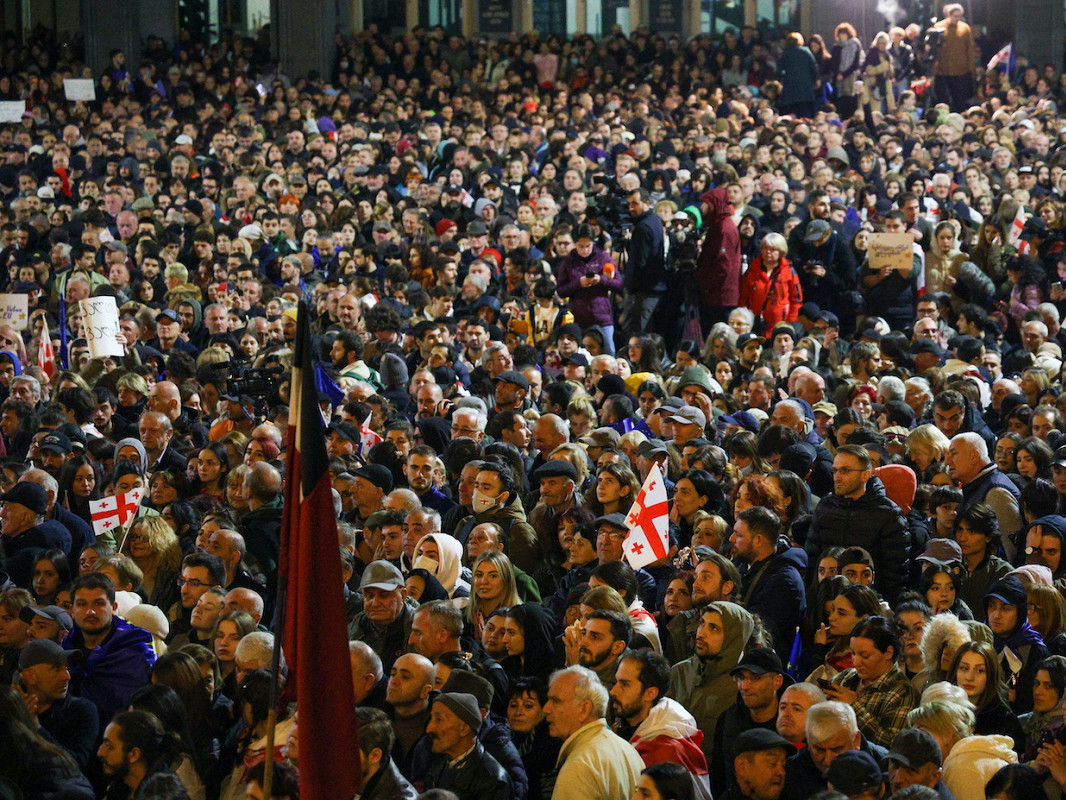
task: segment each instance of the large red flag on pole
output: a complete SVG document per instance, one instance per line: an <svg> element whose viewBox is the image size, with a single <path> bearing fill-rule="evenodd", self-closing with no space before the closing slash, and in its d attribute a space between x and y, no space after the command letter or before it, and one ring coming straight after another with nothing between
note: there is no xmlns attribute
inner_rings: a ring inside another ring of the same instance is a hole
<svg viewBox="0 0 1066 800"><path fill-rule="evenodd" d="M300 787L302 800L335 800L353 797L359 790L361 777L354 695L351 679L339 544L327 459L323 420L317 404L308 308L302 301L299 305L291 386L284 507L278 586L284 595L283 648L289 671L288 693L294 693L298 710Z"/></svg>

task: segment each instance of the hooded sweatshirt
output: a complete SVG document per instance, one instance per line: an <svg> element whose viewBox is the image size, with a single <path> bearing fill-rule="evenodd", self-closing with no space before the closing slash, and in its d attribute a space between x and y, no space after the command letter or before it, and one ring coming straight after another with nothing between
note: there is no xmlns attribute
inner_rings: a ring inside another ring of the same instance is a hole
<svg viewBox="0 0 1066 800"><path fill-rule="evenodd" d="M704 736L701 746L705 756L709 757L713 744L715 727L721 714L736 700L736 684L729 672L738 664L744 647L754 628L754 619L749 612L737 604L728 602L715 602L707 605L704 611L715 611L722 615L724 638L719 655L704 659L696 654L672 667L668 696L677 701L690 712Z"/></svg>
<svg viewBox="0 0 1066 800"><path fill-rule="evenodd" d="M957 800L985 800L984 786L998 770L1008 764L1017 763L1018 759L1010 737L999 735L971 736L961 740L954 745L945 759L943 766L942 781Z"/></svg>
<svg viewBox="0 0 1066 800"><path fill-rule="evenodd" d="M727 193L723 186L706 191L700 198L706 232L697 262L696 279L700 292L700 302L707 306L737 306L740 301L741 258L739 233L733 220Z"/></svg>
<svg viewBox="0 0 1066 800"><path fill-rule="evenodd" d="M426 534L416 545L415 550L416 554L424 542L431 541L437 545L439 561L421 555L415 559L414 568L423 568L435 576L451 598L469 597L470 584L463 576L462 557L463 546L452 536L444 534Z"/></svg>
<svg viewBox="0 0 1066 800"><path fill-rule="evenodd" d="M524 654L506 657L501 664L512 678L521 676L538 677L545 681L555 666L553 662L556 619L550 610L536 603L525 603L510 610L508 616L520 621L522 625L525 643Z"/></svg>
<svg viewBox="0 0 1066 800"><path fill-rule="evenodd" d="M1058 515L1049 515L1034 520L1028 527L1020 543L1024 546L1028 545L1029 534L1035 527L1040 526L1042 536L1056 536L1060 542L1060 556L1059 563L1053 571L1053 582L1066 574L1066 558L1062 553L1062 549L1066 544L1066 517Z"/></svg>
<svg viewBox="0 0 1066 800"><path fill-rule="evenodd" d="M1029 625L1027 615L1028 596L1019 578L1008 575L994 583L985 597L986 616L990 600L996 598L1015 607L1017 614L1017 619L1014 629L1005 637L993 631L993 645L1000 658L1000 662L1009 693L1014 695L1010 702L1015 715L1033 710L1032 688L1035 681L1037 665L1049 653L1038 632Z"/></svg>

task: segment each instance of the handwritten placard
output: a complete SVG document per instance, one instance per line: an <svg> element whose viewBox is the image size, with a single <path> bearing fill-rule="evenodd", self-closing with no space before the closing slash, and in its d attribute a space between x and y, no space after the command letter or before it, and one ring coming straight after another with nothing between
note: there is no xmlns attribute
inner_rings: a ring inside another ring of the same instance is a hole
<svg viewBox="0 0 1066 800"><path fill-rule="evenodd" d="M913 250L914 240L913 236L907 233L873 233L870 237L868 253L869 268L877 271L888 267L908 274L913 267Z"/></svg>
<svg viewBox="0 0 1066 800"><path fill-rule="evenodd" d="M25 330L28 326L28 296L24 294L13 294L2 293L0 297L0 321L10 325L17 330Z"/></svg>
<svg viewBox="0 0 1066 800"><path fill-rule="evenodd" d="M20 123L26 110L25 102L21 101L0 101L0 123Z"/></svg>
<svg viewBox="0 0 1066 800"><path fill-rule="evenodd" d="M96 101L95 82L91 79L71 79L64 79L64 88L67 101Z"/></svg>
<svg viewBox="0 0 1066 800"><path fill-rule="evenodd" d="M101 358L123 355L123 347L117 342L116 337L119 332L119 318L115 299L111 297L94 297L79 301L79 305L82 311L86 336L92 358Z"/></svg>

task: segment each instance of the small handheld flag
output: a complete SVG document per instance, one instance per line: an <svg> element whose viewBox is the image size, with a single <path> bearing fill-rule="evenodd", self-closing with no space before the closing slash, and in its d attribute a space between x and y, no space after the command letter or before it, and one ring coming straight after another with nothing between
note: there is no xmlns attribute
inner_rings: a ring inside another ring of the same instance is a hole
<svg viewBox="0 0 1066 800"><path fill-rule="evenodd" d="M94 532L97 536L103 536L125 527L136 514L143 496L143 489L137 488L122 495L103 498L89 501L91 519Z"/></svg>
<svg viewBox="0 0 1066 800"><path fill-rule="evenodd" d="M1009 73L1013 52L1012 43L1008 43L996 53L992 56L987 65L987 70L990 71L996 68L1001 64L1005 66Z"/></svg>
<svg viewBox="0 0 1066 800"><path fill-rule="evenodd" d="M666 557L669 546L668 530L669 526L667 497L663 477L659 467L656 463L651 469L626 518L629 532L623 546L624 557L635 570Z"/></svg>

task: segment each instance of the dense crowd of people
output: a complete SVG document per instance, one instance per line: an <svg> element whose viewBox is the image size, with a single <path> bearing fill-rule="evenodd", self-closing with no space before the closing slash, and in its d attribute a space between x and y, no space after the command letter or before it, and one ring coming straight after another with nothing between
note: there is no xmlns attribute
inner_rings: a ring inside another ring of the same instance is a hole
<svg viewBox="0 0 1066 800"><path fill-rule="evenodd" d="M361 799L735 800L1060 798L1066 789L1066 439L1063 349L1066 344L1066 72L1015 55L985 70L1000 43L978 38L953 4L933 26L888 27L866 46L844 21L832 41L751 27L688 41L649 33L470 41L435 30L338 36L330 75L285 76L269 59L269 47L225 33L217 43L148 41L144 54L113 53L90 102L67 102L62 78L90 74L47 32L5 40L0 99L26 102L21 123L0 125L0 248L8 310L0 324L0 729L0 797L259 799L273 762L272 797L299 799L299 734L294 707L270 716L293 342L301 307L309 309L336 529L343 593L360 742ZM641 488L657 468L666 483L669 539L666 557L634 570L627 538ZM94 357L101 330L81 300L115 298L121 355ZM879 234L903 235L902 264L870 266ZM141 496L125 526L99 500Z"/></svg>

